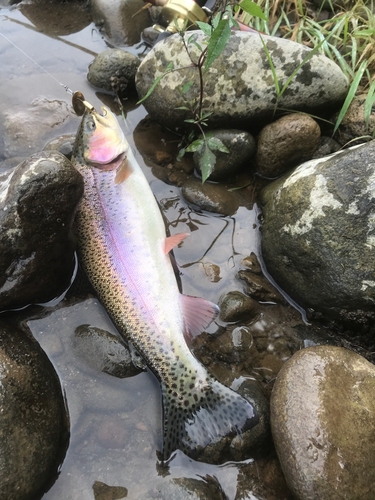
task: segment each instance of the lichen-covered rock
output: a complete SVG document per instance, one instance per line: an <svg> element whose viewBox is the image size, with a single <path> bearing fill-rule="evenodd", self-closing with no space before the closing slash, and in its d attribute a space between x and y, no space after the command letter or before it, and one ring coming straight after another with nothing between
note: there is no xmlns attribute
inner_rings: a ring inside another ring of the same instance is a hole
<svg viewBox="0 0 375 500"><path fill-rule="evenodd" d="M0 371L1 375L0 394L0 498L8 500L28 500L32 498L39 498L45 487L51 483L64 456L68 441L68 418L58 377L47 357L37 343L24 332L2 320L0 324Z"/></svg>
<svg viewBox="0 0 375 500"><path fill-rule="evenodd" d="M119 92L124 92L128 86L134 84L135 74L140 63L139 58L129 52L119 49L108 49L99 54L90 65L87 77L88 81L94 86L103 90Z"/></svg>
<svg viewBox="0 0 375 500"><path fill-rule="evenodd" d="M262 42L257 34L235 32L231 36L226 47L204 76L204 111L213 113L207 120L215 127L234 127L259 126L258 122L272 117L277 96L272 72ZM191 117L189 112L176 108L187 105L184 99L193 100L199 97L199 77L197 68L193 68L178 33L158 43L143 60L136 74L136 86L140 98L144 97L157 77L164 73L168 64L172 62L175 68L185 68L170 73L160 81L153 92L143 103L147 110L158 122L170 127L184 126L184 120ZM316 53L299 71L290 83L279 101L280 107L316 111L321 108L334 107L343 102L348 90L348 81L338 66L329 59ZM293 72L310 52L309 48L291 41L274 37L263 37L273 62L280 87L284 85ZM195 82L188 92L183 96L176 90L189 81ZM198 30L194 35L194 40L202 46L206 36ZM191 42L189 48L193 60L197 60L200 52Z"/></svg>
<svg viewBox="0 0 375 500"><path fill-rule="evenodd" d="M16 167L0 175L0 310L23 307L31 303L46 302L60 295L69 286L75 263L74 254L75 244L71 231L75 210L83 193L83 182L81 176L64 156L57 152L41 152L33 155Z"/></svg>
<svg viewBox="0 0 375 500"><path fill-rule="evenodd" d="M271 402L271 427L276 448L288 485L297 500L372 500L374 496L375 470L375 400L373 396L375 389L375 367L362 357L352 351L340 347L324 346L314 346L298 352L284 365L279 374L272 393Z"/></svg>
<svg viewBox="0 0 375 500"><path fill-rule="evenodd" d="M213 170L209 177L210 181L232 181L237 173L241 168L250 167L250 162L256 147L254 138L249 132L233 129L222 129L211 132L212 136L219 139L227 148L229 153L222 152L217 150L214 152L216 160ZM194 161L197 169L200 173L199 160L202 153L198 151L194 153Z"/></svg>
<svg viewBox="0 0 375 500"><path fill-rule="evenodd" d="M373 314L375 301L375 205L375 140L364 145L344 151L332 156L310 161L297 168L289 175L275 181L265 188L262 193L263 214L264 218L262 237L263 258L271 275L288 294L303 306L310 307L342 318L358 316L363 321ZM366 311L364 317L361 311Z"/></svg>
<svg viewBox="0 0 375 500"><path fill-rule="evenodd" d="M311 158L319 144L320 134L320 128L316 121L309 116L304 114L293 113L285 116L264 127L258 137L258 144L256 156L257 172L265 177L272 178L278 177L293 167Z"/></svg>

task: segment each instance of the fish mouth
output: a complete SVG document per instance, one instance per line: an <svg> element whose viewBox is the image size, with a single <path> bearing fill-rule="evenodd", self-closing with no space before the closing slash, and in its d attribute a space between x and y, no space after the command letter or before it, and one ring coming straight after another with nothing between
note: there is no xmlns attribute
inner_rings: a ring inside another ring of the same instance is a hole
<svg viewBox="0 0 375 500"><path fill-rule="evenodd" d="M89 162L92 166L97 168L103 171L109 171L114 170L123 162L127 155L125 150L124 152L120 153L114 157L108 162L92 161Z"/></svg>

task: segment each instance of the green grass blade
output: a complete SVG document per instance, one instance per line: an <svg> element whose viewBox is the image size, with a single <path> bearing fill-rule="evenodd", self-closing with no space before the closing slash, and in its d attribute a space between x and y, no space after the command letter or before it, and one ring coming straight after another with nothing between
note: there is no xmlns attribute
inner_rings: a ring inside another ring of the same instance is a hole
<svg viewBox="0 0 375 500"><path fill-rule="evenodd" d="M355 70L357 58L357 42L355 38L353 37L351 37L352 49L351 54L352 68L354 72Z"/></svg>
<svg viewBox="0 0 375 500"><path fill-rule="evenodd" d="M263 39L263 38L259 32L259 34L260 38L266 53L267 58L270 65L273 77L275 84L277 96L277 98L279 98L280 90L280 88L276 73L275 68L273 64L272 59L267 48Z"/></svg>
<svg viewBox="0 0 375 500"><path fill-rule="evenodd" d="M148 91L144 97L136 103L139 104L143 102L143 101L149 97L154 90L155 88L162 78L163 78L169 73L172 71L173 71L173 64L174 63L170 62L167 67L165 72L163 74L156 78L153 84Z"/></svg>
<svg viewBox="0 0 375 500"><path fill-rule="evenodd" d="M320 49L323 44L327 42L332 35L333 35L334 31L338 25L337 25L326 38L317 45L309 53L288 79L282 89L278 94L278 99L279 99L287 88L289 84L296 74L309 59Z"/></svg>
<svg viewBox="0 0 375 500"><path fill-rule="evenodd" d="M351 85L347 96L341 109L334 128L333 135L335 134L351 103L354 97L361 79L367 65L367 61L363 61L360 67L357 72L355 77Z"/></svg>
<svg viewBox="0 0 375 500"><path fill-rule="evenodd" d="M364 109L365 120L366 126L367 132L369 128L369 126L370 116L372 111L372 107L375 103L375 80L371 83L366 99Z"/></svg>

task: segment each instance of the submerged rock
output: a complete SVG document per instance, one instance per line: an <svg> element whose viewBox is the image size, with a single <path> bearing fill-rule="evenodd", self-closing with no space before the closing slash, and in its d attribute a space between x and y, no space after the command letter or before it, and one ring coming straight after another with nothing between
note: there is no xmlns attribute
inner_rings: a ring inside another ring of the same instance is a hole
<svg viewBox="0 0 375 500"><path fill-rule="evenodd" d="M333 156L310 161L295 169L291 174L272 183L262 191L262 199L264 220L262 234L263 256L269 272L276 281L291 297L302 305L328 313L343 319L350 318L371 321L375 302L375 228L374 223L375 173L374 166L375 140L365 145L340 152Z"/></svg>
<svg viewBox="0 0 375 500"><path fill-rule="evenodd" d="M119 49L108 49L99 54L90 65L87 77L88 81L94 86L103 90L123 93L126 89L134 84L135 74L140 63L139 58L129 52Z"/></svg>
<svg viewBox="0 0 375 500"><path fill-rule="evenodd" d="M273 178L277 177L304 161L311 159L312 155L319 145L320 133L320 128L316 121L307 115L295 113L285 116L264 127L258 137L258 144L256 156L257 172L263 176Z"/></svg>
<svg viewBox="0 0 375 500"><path fill-rule="evenodd" d="M347 349L329 346L316 346L302 350L293 356L283 367L278 376L271 398L271 426L277 452L288 484L296 499L301 500L317 499L322 500L372 500L374 496L375 470L375 402L373 395L375 390L375 367L362 357Z"/></svg>
<svg viewBox="0 0 375 500"><path fill-rule="evenodd" d="M37 497L47 489L56 477L68 443L68 418L58 377L47 357L37 343L29 338L25 332L1 320L0 325L0 371L1 375L0 396L0 424L1 428L0 443L0 498L8 500L27 500Z"/></svg>
<svg viewBox="0 0 375 500"><path fill-rule="evenodd" d="M42 148L48 134L53 129L57 131L62 128L73 115L68 102L56 100L49 100L43 96L39 96L33 100L28 108L19 107L3 112L1 120L4 124L4 151L5 157L18 156L28 156L32 153Z"/></svg>
<svg viewBox="0 0 375 500"><path fill-rule="evenodd" d="M46 302L60 295L69 285L75 264L74 254L75 244L71 232L74 214L83 192L83 182L81 176L64 156L57 152L41 152L33 155L18 166L0 175L0 298L1 310L23 307L31 303Z"/></svg>
<svg viewBox="0 0 375 500"><path fill-rule="evenodd" d="M65 156L70 160L72 155L76 134L65 134L55 138L50 141L44 146L43 151L58 151Z"/></svg>
<svg viewBox="0 0 375 500"><path fill-rule="evenodd" d="M204 75L204 111L213 113L207 120L214 127L236 127L259 126L259 121L272 118L277 96L274 80L264 47L258 35L244 32L234 32L231 36L225 49ZM172 71L160 81L153 92L144 102L145 109L159 122L170 127L185 126L184 120L191 117L189 111L177 109L181 106L186 106L184 99L191 101L199 97L199 77L197 68L191 68L191 62L179 35L177 34L164 39L155 46L143 60L136 75L136 86L140 98L144 97L157 77L163 74L168 64L172 62L175 68L184 68L179 71ZM302 67L290 83L279 101L279 107L297 110L311 111L340 105L345 98L348 90L348 81L338 66L329 59L319 54L314 54ZM264 40L274 65L280 87L284 85L293 72L310 52L309 48L289 40L266 36ZM196 31L193 40L202 46L206 38L202 32ZM189 48L193 61L198 59L200 51L190 42ZM184 96L176 90L191 81L195 82Z"/></svg>
<svg viewBox="0 0 375 500"><path fill-rule="evenodd" d="M259 313L259 303L249 297L238 291L230 292L220 299L219 303L220 311L220 320L228 322L233 322L254 317L255 315Z"/></svg>
<svg viewBox="0 0 375 500"><path fill-rule="evenodd" d="M241 205L244 205L244 201L240 193L236 191L232 192L228 191L228 187L221 184L206 182L203 185L201 180L193 177L185 181L182 185L182 194L187 202L203 210L224 215L233 215Z"/></svg>
<svg viewBox="0 0 375 500"><path fill-rule="evenodd" d="M215 151L216 161L212 172L208 179L212 181L233 181L237 172L244 168L249 168L251 159L255 151L255 141L253 137L249 132L233 129L223 129L211 132L212 136L222 141L229 151L229 153L219 151ZM199 160L202 153L194 152L194 161L197 169L200 173Z"/></svg>
<svg viewBox="0 0 375 500"><path fill-rule="evenodd" d="M133 376L143 371L134 366L129 350L122 340L116 336L102 329L87 325L82 325L75 330L74 347L81 357L94 369L119 378Z"/></svg>
<svg viewBox="0 0 375 500"><path fill-rule="evenodd" d="M127 488L120 486L110 486L104 483L99 481L95 481L93 485L94 500L119 500L127 497L128 492Z"/></svg>

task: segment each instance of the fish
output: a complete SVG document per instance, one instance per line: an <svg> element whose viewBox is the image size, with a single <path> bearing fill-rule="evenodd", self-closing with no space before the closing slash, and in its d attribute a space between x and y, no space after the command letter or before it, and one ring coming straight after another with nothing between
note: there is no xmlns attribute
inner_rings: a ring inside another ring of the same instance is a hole
<svg viewBox="0 0 375 500"><path fill-rule="evenodd" d="M163 433L162 460L167 461L178 448L190 457L198 459L206 447L227 436L237 436L259 423L258 413L250 402L215 379L194 356L188 345L190 339L203 331L219 313L219 307L206 299L184 295L180 293L169 254L172 249L187 237L186 233L167 237L162 215L146 178L137 162L115 117L109 109L102 107L100 113L92 107L84 112L73 149L72 163L84 179L84 194L75 218L78 240L78 258L97 295L119 332L136 354L155 375L161 386L163 412Z"/></svg>

